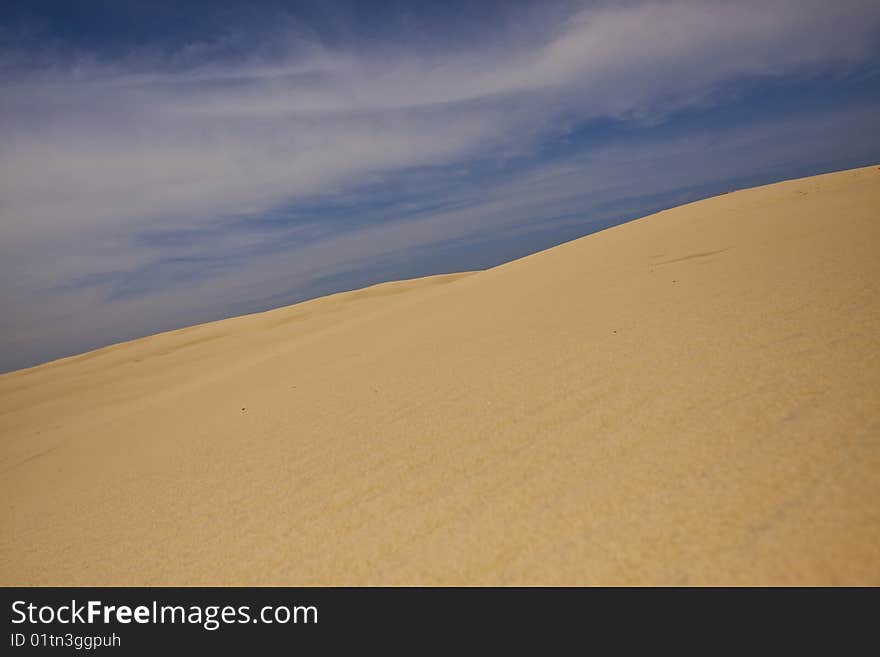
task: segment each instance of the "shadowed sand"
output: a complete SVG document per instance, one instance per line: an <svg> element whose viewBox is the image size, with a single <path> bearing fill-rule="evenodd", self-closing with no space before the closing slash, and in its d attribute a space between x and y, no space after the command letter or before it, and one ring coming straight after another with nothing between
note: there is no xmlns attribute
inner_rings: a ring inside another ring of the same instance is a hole
<svg viewBox="0 0 880 657"><path fill-rule="evenodd" d="M880 584L880 169L870 167L731 193L675 208L482 272L391 283L266 312L166 333L0 376L1 584Z"/></svg>

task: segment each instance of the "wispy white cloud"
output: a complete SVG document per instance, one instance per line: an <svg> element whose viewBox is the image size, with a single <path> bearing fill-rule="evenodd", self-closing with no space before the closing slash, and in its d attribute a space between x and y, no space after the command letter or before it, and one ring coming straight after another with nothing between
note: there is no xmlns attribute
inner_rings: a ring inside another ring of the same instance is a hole
<svg viewBox="0 0 880 657"><path fill-rule="evenodd" d="M598 116L645 116L704 100L720 84L738 76L777 75L815 64L827 65L867 55L879 21L875 2L774 1L770 2L651 2L599 5L585 9L558 25L544 28L545 41L523 45L502 39L458 53L372 52L328 52L316 44L296 48L290 62L247 62L218 70L215 64L164 73L127 72L110 66L73 65L64 71L30 72L6 86L2 110L4 147L0 157L0 193L4 201L3 232L31 231L37 225L86 227L109 222L172 220L223 213L261 212L278 204L333 189L373 173L464 158L476 149L495 147L557 129L562 121Z"/></svg>

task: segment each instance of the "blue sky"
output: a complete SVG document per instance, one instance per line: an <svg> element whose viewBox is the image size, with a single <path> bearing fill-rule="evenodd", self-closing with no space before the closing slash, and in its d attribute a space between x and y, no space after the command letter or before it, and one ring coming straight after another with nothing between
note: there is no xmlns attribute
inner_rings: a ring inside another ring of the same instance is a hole
<svg viewBox="0 0 880 657"><path fill-rule="evenodd" d="M865 0L538 2L191 2L6 0L0 11L0 372L159 331L292 303L311 297L386 280L488 267L653 211L737 187L880 162L880 4Z"/></svg>

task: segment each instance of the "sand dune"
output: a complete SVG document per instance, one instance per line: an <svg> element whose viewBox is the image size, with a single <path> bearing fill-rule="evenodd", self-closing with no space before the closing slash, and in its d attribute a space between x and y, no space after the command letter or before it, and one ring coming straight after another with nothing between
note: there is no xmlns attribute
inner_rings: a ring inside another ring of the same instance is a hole
<svg viewBox="0 0 880 657"><path fill-rule="evenodd" d="M880 169L870 167L731 193L676 208L482 272L391 283L270 311L166 333L0 376L0 459L3 532L0 541L0 584L880 584Z"/></svg>

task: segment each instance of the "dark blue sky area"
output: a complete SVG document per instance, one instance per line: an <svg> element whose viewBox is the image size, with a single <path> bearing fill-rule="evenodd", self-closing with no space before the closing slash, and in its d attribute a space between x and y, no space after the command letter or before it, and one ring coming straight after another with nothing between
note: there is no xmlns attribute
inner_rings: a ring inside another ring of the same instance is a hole
<svg viewBox="0 0 880 657"><path fill-rule="evenodd" d="M228 44L227 55L247 53L257 39L276 39L278 22L296 24L300 30L330 43L357 40L382 41L388 39L425 39L437 46L473 41L499 25L512 23L516 14L531 5L523 0L490 1L430 0L419 2L399 0L376 0L357 2L258 0L247 2L227 0L189 0L185 2L162 0L6 0L0 7L0 21L12 36L32 36L53 40L103 56L112 56L145 47L174 51L198 42L209 42L246 34L245 39ZM560 13L578 4L561 0L550 11Z"/></svg>

